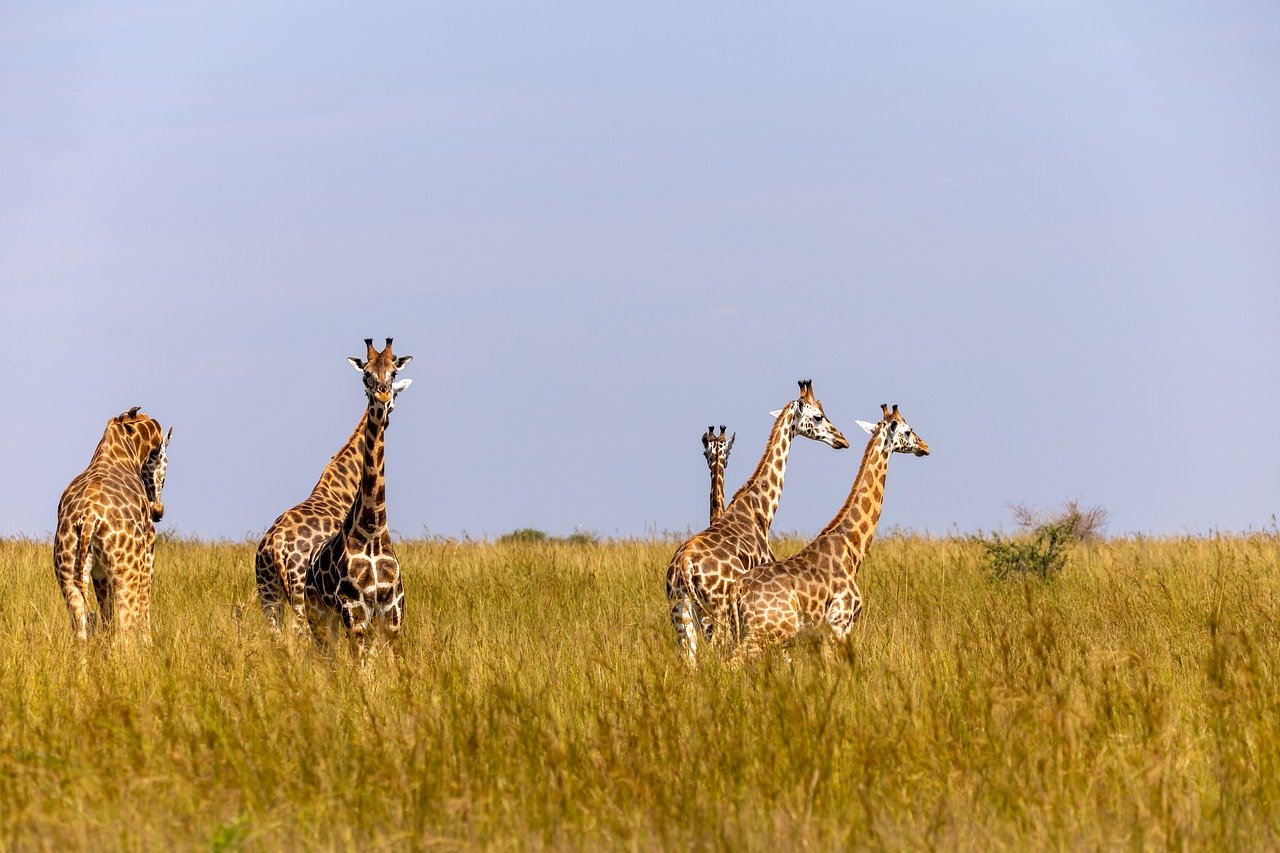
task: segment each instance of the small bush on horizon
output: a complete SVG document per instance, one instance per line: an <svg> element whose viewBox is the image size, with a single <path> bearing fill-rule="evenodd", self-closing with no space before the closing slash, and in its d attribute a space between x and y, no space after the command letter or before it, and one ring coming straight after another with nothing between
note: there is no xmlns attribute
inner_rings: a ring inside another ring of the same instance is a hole
<svg viewBox="0 0 1280 853"><path fill-rule="evenodd" d="M1067 501L1061 511L1051 514L1035 510L1024 503L1012 504L1011 509L1015 521L1024 532L1022 536L1006 537L994 532L990 537L977 536L973 539L985 549L994 576L999 580L1031 576L1046 580L1053 578L1065 567L1070 546L1075 543L1095 540L1100 537L1109 515L1106 509L1100 506L1081 508L1078 501Z"/></svg>
<svg viewBox="0 0 1280 853"><path fill-rule="evenodd" d="M545 542L550 538L546 532L533 528L521 528L500 536L497 541L503 544L522 543Z"/></svg>
<svg viewBox="0 0 1280 853"><path fill-rule="evenodd" d="M521 528L502 535L496 541L501 544L530 543L542 543L555 544L560 543L572 545L593 545L600 544L600 539L594 532L583 530L578 530L568 536L552 536L543 531L533 528Z"/></svg>

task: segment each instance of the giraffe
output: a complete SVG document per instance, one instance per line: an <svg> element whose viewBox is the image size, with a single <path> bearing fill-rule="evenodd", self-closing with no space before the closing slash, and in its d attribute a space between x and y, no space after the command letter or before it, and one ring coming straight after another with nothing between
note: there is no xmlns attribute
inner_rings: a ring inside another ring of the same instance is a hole
<svg viewBox="0 0 1280 853"><path fill-rule="evenodd" d="M882 420L877 424L856 422L871 435L849 495L835 517L811 543L788 559L756 566L742 578L734 592L731 628L737 645L732 655L734 662L757 655L767 645L789 642L803 631L821 629L824 623L839 641L847 638L860 613L863 601L855 577L872 541L881 512L888 464L892 453L909 453L919 456L930 455L928 444L904 421L895 404L891 410L882 403Z"/></svg>
<svg viewBox="0 0 1280 853"><path fill-rule="evenodd" d="M308 498L280 515L265 533L258 546L255 558L255 572L259 601L271 627L278 633L283 626L284 604L288 604L294 612L293 627L302 632L307 624L304 603L306 571L314 553L339 530L356 497L359 488L367 414L362 414L357 426L345 443L330 459Z"/></svg>
<svg viewBox="0 0 1280 853"><path fill-rule="evenodd" d="M713 640L717 627L724 625L728 612L730 590L739 577L756 565L774 560L768 539L769 528L779 503L788 454L793 437L799 435L841 450L850 446L842 434L826 417L821 402L813 395L811 379L799 381L800 397L770 415L776 417L765 450L752 476L737 490L727 508L711 525L682 544L673 555L666 572L666 587L672 623L689 663L696 663L698 634Z"/></svg>
<svg viewBox="0 0 1280 853"><path fill-rule="evenodd" d="M413 380L396 379L397 372L412 360L412 356L393 356L391 338L387 338L384 350L378 353L371 339L366 339L367 359L349 358L349 362L362 373L367 403L361 454L361 473L358 493L340 528L314 554L306 572L305 600L308 622L316 642L327 647L339 622L362 654L370 641L370 632L380 625L392 640L397 636L403 614L403 579L387 528L384 470L384 434L397 397Z"/></svg>
<svg viewBox="0 0 1280 853"><path fill-rule="evenodd" d="M101 622L107 627L116 620L125 635L139 630L145 639L150 633L149 602L154 557L155 521L164 515L161 492L167 467L166 438L159 423L135 407L110 419L86 469L71 481L59 500L53 554L55 575L61 587L76 639L86 642L93 619L88 606L88 584L92 577Z"/></svg>
<svg viewBox="0 0 1280 853"><path fill-rule="evenodd" d="M724 510L724 479L727 463L736 435L725 437L726 427L721 424L719 436L715 434L713 427L709 426L707 431L702 437L703 451L711 474L710 521L712 524Z"/></svg>

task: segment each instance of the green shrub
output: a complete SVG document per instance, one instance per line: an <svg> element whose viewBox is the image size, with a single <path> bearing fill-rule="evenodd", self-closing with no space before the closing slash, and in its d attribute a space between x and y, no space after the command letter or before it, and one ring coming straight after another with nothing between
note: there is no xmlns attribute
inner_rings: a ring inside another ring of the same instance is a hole
<svg viewBox="0 0 1280 853"><path fill-rule="evenodd" d="M549 539L548 534L540 530L532 528L521 528L500 536L497 542L506 544L515 543L524 543L545 542Z"/></svg>
<svg viewBox="0 0 1280 853"><path fill-rule="evenodd" d="M1107 511L1100 507L1082 509L1076 501L1069 501L1057 515L1048 515L1032 510L1025 504L1015 504L1012 508L1015 519L1025 532L1020 536L1006 538L995 532L989 537L975 537L975 541L985 549L994 576L998 579L1032 576L1048 580L1062 570L1066 564L1070 545L1096 538L1107 519Z"/></svg>

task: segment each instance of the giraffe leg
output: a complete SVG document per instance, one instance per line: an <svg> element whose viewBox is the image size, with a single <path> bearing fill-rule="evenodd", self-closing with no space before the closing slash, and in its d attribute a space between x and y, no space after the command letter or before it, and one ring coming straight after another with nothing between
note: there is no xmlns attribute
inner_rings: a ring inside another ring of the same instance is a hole
<svg viewBox="0 0 1280 853"><path fill-rule="evenodd" d="M859 615L862 607L861 597L855 592L847 592L837 596L829 603L826 613L826 620L836 641L844 643L848 639Z"/></svg>
<svg viewBox="0 0 1280 853"><path fill-rule="evenodd" d="M372 609L363 596L342 603L342 619L347 631L352 650L359 660L364 661L368 652L372 631Z"/></svg>
<svg viewBox="0 0 1280 853"><path fill-rule="evenodd" d="M699 633L701 632L700 625L696 624L693 604L691 598L686 594L682 594L671 607L671 621L676 631L678 643L685 654L691 666L696 666Z"/></svg>
<svg viewBox="0 0 1280 853"><path fill-rule="evenodd" d="M92 559L92 541L95 530L92 523L79 524L59 521L58 537L54 538L54 573L63 592L63 597L67 603L67 614L72 622L72 632L78 640L87 640L90 627L90 613L88 609L88 572Z"/></svg>
<svg viewBox="0 0 1280 853"><path fill-rule="evenodd" d="M122 637L131 637L136 630L140 615L138 581L141 571L141 555L121 553L114 556L111 560L109 583L113 593L115 619L118 635Z"/></svg>
<svg viewBox="0 0 1280 853"><path fill-rule="evenodd" d="M756 660L760 656L762 649L756 625L757 618L753 610L750 599L737 598L732 605L731 639L734 644L728 659L728 664L731 669L738 669L745 663Z"/></svg>
<svg viewBox="0 0 1280 853"><path fill-rule="evenodd" d="M114 597L108 575L103 570L99 569L91 573L94 591L98 606L98 622L104 629L110 629L114 622Z"/></svg>
<svg viewBox="0 0 1280 853"><path fill-rule="evenodd" d="M86 585L84 583L84 574L80 569L90 558L89 554L88 531L68 525L61 526L54 547L54 560L55 574L63 593L73 633L79 641L87 641L89 629L89 617Z"/></svg>
<svg viewBox="0 0 1280 853"><path fill-rule="evenodd" d="M332 639L336 629L334 612L327 605L319 591L309 586L305 593L306 624L310 629L312 638L317 648L326 653L330 653L332 649Z"/></svg>
<svg viewBox="0 0 1280 853"><path fill-rule="evenodd" d="M150 599L151 589L154 576L154 527L144 532L144 539L142 546L140 575L137 582L139 615L139 627L142 640L144 644L149 645L151 640Z"/></svg>
<svg viewBox="0 0 1280 853"><path fill-rule="evenodd" d="M265 538L259 545L255 558L255 574L257 590L260 604L269 624L276 634L281 632L283 621L283 606L285 591L281 573L272 557L268 543Z"/></svg>
<svg viewBox="0 0 1280 853"><path fill-rule="evenodd" d="M285 556L277 575L284 601L288 601L294 614L292 625L294 635L300 637L306 635L306 610L305 599L306 581L309 558L296 551Z"/></svg>
<svg viewBox="0 0 1280 853"><path fill-rule="evenodd" d="M398 574L388 591L387 589L379 599L380 624L386 643L393 655L398 653L398 638L403 616L404 593L403 588L403 576Z"/></svg>

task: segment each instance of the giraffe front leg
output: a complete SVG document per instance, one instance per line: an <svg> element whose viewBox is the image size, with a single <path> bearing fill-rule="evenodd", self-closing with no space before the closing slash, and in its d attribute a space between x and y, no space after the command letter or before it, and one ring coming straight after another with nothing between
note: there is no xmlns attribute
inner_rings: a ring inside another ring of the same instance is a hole
<svg viewBox="0 0 1280 853"><path fill-rule="evenodd" d="M341 617L353 653L358 659L363 661L369 645L372 625L372 611L369 604L361 597L344 600L341 605Z"/></svg>
<svg viewBox="0 0 1280 853"><path fill-rule="evenodd" d="M387 643L393 655L398 654L399 634L403 619L404 597L403 576L397 575L386 601L380 604L380 608L382 615L382 625Z"/></svg>
<svg viewBox="0 0 1280 853"><path fill-rule="evenodd" d="M118 634L123 637L131 637L136 633L145 633L147 614L145 610L148 602L150 562L147 546L149 542L141 529L135 527L128 538L118 539L111 548L105 551L106 559L105 571L110 588Z"/></svg>
<svg viewBox="0 0 1280 853"><path fill-rule="evenodd" d="M331 652L331 641L337 626L337 619L331 604L318 589L308 585L304 594L305 623L308 628L316 648L325 653Z"/></svg>
<svg viewBox="0 0 1280 853"><path fill-rule="evenodd" d="M137 585L138 591L138 616L140 635L145 646L151 644L150 596L154 575L154 530L152 529L144 541L141 570Z"/></svg>
<svg viewBox="0 0 1280 853"><path fill-rule="evenodd" d="M862 608L861 596L855 589L838 594L829 604L825 615L827 624L837 642L844 643L848 640Z"/></svg>

